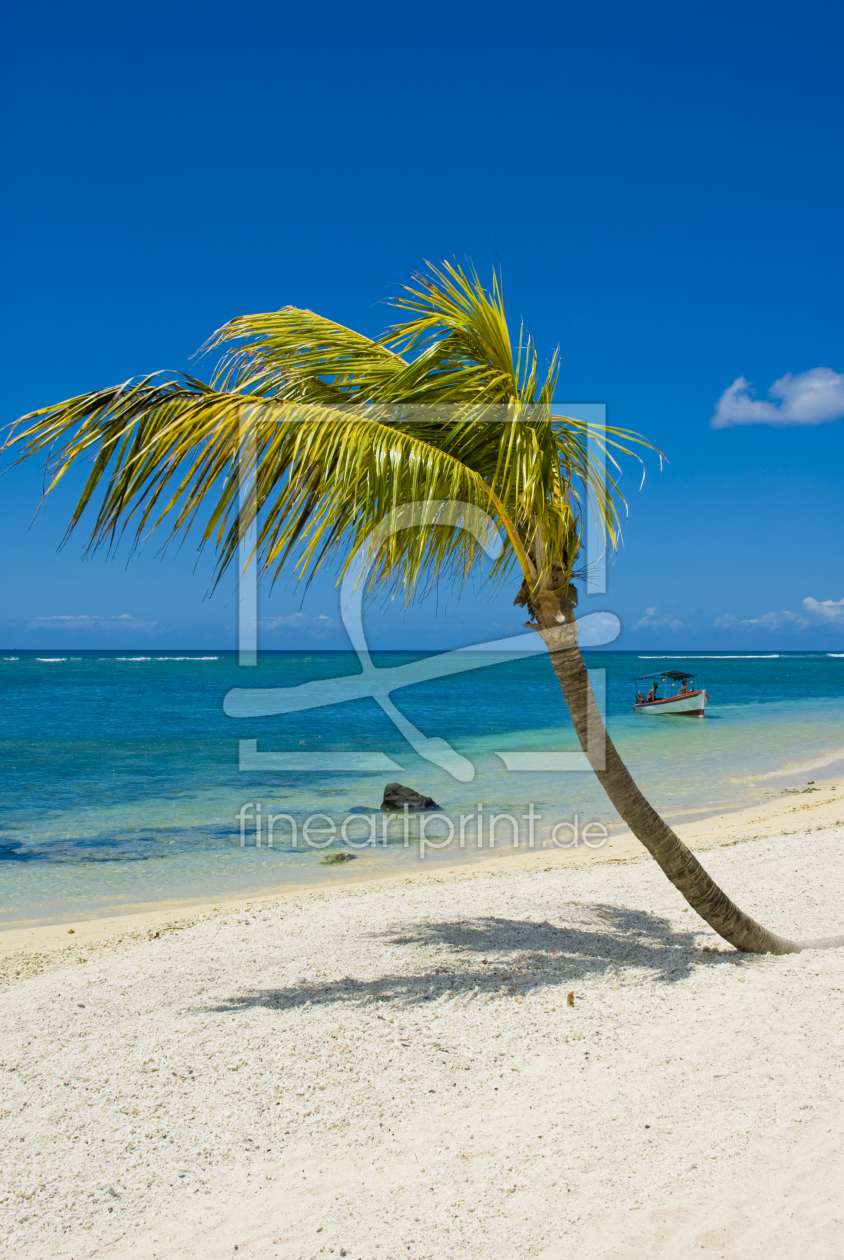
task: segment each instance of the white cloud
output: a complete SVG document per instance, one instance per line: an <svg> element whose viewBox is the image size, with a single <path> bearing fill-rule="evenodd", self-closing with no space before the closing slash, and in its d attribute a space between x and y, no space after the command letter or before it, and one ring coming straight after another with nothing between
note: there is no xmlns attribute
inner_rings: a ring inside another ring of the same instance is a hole
<svg viewBox="0 0 844 1260"><path fill-rule="evenodd" d="M837 601L829 600L819 601L811 597L805 597L802 602L804 607L810 615L816 617L820 622L844 624L844 599Z"/></svg>
<svg viewBox="0 0 844 1260"><path fill-rule="evenodd" d="M27 623L28 628L33 629L49 626L69 630L100 630L113 631L151 629L159 623L152 621L145 621L126 614L105 617L97 615L77 615L66 614L62 615L53 615L30 619Z"/></svg>
<svg viewBox="0 0 844 1260"><path fill-rule="evenodd" d="M786 610L769 612L756 618L739 619L735 614L725 614L715 619L713 627L724 630L735 629L751 630L760 629L777 630L787 626L799 630L804 630L813 624L844 625L844 598L838 601L830 600L819 601L813 597L806 597L801 601L806 614Z"/></svg>
<svg viewBox="0 0 844 1260"><path fill-rule="evenodd" d="M683 623L679 619L668 616L657 617L657 607L646 607L645 614L632 628L634 630L649 628L667 627L672 631L676 631L681 628Z"/></svg>
<svg viewBox="0 0 844 1260"><path fill-rule="evenodd" d="M300 612L292 615L261 619L259 623L262 629L271 630L306 629L319 630L328 630L336 625L334 619L326 615L308 616Z"/></svg>
<svg viewBox="0 0 844 1260"><path fill-rule="evenodd" d="M819 367L800 374L788 373L774 382L768 391L769 398L777 401L766 401L755 398L752 384L741 375L721 396L709 424L715 429L736 425L769 424L777 426L798 425L815 425L835 420L844 415L844 375L827 368Z"/></svg>
<svg viewBox="0 0 844 1260"><path fill-rule="evenodd" d="M779 612L769 612L757 618L743 619L739 622L741 628L751 630L760 628L772 631L779 629L785 626L792 626L797 629L805 629L809 623L805 618L791 611L784 610Z"/></svg>

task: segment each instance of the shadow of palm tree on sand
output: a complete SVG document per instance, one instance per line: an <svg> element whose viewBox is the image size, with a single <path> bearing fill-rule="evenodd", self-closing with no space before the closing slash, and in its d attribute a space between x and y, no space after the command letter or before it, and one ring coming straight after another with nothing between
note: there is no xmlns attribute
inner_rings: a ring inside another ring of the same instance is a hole
<svg viewBox="0 0 844 1260"><path fill-rule="evenodd" d="M571 986L604 972L629 973L629 983L636 983L643 972L650 980L672 983L689 975L693 966L710 965L735 959L735 955L700 951L694 930L676 932L662 916L602 904L557 906L554 917L567 920L563 925L489 916L415 925L399 934L381 934L376 939L397 950L412 946L429 953L427 966L414 973L397 969L367 980L350 976L319 982L304 980L296 984L250 990L205 1007L205 1011L231 1013L257 1007L281 1010L307 1005L390 1003L417 1004L442 998L479 997L497 994L519 996L538 989Z"/></svg>

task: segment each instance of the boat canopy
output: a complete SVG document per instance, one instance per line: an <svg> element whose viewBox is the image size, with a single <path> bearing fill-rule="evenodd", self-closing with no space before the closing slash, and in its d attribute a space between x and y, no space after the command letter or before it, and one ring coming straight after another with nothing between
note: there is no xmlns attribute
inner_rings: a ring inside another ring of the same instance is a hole
<svg viewBox="0 0 844 1260"><path fill-rule="evenodd" d="M637 677L634 681L644 681L654 679L669 679L673 681L681 681L695 678L694 674L676 670L663 670Z"/></svg>

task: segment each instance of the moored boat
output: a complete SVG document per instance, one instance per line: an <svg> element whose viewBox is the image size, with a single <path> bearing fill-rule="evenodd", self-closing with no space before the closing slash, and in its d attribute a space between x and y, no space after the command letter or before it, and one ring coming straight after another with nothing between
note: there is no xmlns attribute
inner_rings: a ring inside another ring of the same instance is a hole
<svg viewBox="0 0 844 1260"><path fill-rule="evenodd" d="M690 690L689 682L695 675L676 670L665 670L636 678L636 682L651 682L651 688L647 695L637 690L634 702L634 710L641 712L703 717L709 697L705 689ZM657 690L661 682L675 685L678 689L666 697L657 697Z"/></svg>

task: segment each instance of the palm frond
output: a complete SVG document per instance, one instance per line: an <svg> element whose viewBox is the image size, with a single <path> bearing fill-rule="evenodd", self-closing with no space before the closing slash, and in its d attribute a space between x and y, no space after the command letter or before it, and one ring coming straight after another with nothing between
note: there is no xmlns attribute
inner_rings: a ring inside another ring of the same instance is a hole
<svg viewBox="0 0 844 1260"><path fill-rule="evenodd" d="M522 327L515 360L506 318L499 276L494 271L491 292L484 288L474 268L467 273L461 267L446 262L414 277L418 287L405 286L406 295L393 300L392 306L411 313L411 318L394 326L384 339L386 344L394 346L404 355L421 346L439 345L444 379L438 382L441 401L455 402L481 398L502 403L536 401L538 392L543 402L550 402L557 376L557 355L553 360L545 381L539 389L535 346ZM454 384L459 380L462 397L454 397Z"/></svg>
<svg viewBox="0 0 844 1260"><path fill-rule="evenodd" d="M210 380L215 390L245 392L278 401L364 402L389 392L390 382L407 367L403 360L384 345L313 312L287 306L276 312L236 317L209 338L197 354L206 355L223 347L224 351Z"/></svg>

